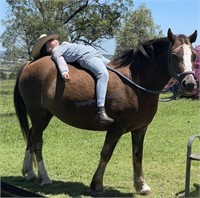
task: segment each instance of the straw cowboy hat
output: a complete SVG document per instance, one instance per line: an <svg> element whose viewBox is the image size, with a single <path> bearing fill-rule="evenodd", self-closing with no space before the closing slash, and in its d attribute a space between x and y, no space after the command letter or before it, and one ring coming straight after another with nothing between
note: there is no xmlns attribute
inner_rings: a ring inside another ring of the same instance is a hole
<svg viewBox="0 0 200 198"><path fill-rule="evenodd" d="M58 39L59 35L58 34L54 34L50 35L42 34L37 40L32 49L32 57L35 59L39 57L40 53L41 50L44 45L44 44L53 39Z"/></svg>

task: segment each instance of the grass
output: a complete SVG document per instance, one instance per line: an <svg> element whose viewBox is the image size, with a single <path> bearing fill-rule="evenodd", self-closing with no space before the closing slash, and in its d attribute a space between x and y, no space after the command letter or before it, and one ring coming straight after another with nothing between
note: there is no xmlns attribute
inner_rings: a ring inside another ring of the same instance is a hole
<svg viewBox="0 0 200 198"><path fill-rule="evenodd" d="M58 198L65 197L91 197L91 192L89 188L90 182L99 160L99 155L104 141L105 133L82 130L71 127L63 123L57 119L53 118L44 134L44 145L43 154L47 170L50 176L53 181L53 185L48 187L40 187L37 181L30 182L25 180L21 175L21 169L24 155L25 145L14 111L12 100L14 81L0 81L0 104L1 112L0 116L1 122L0 126L1 136L0 154L1 158L0 162L1 180L48 197ZM146 134L144 146L144 152L143 165L145 177L154 192L148 197L152 198L171 197L180 197L183 193L185 182L185 171L186 149L188 138L192 135L199 134L199 121L200 117L199 110L199 100L179 99L175 101L165 102L160 102L158 111ZM133 196L139 198L143 197L134 192L132 180L132 164L131 143L130 134L126 134L120 140L116 148L112 158L107 167L104 177L104 184L106 191L102 196L128 197ZM198 162L193 162L191 170L191 182L190 197L199 197L199 192L191 185L195 182L200 184L200 167ZM199 152L200 149L199 142L195 141L193 145L194 151Z"/></svg>

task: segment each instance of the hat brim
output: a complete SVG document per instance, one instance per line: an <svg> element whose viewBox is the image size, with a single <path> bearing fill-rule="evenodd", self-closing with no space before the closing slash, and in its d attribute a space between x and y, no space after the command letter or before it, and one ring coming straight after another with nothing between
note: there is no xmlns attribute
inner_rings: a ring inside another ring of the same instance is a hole
<svg viewBox="0 0 200 198"><path fill-rule="evenodd" d="M55 34L51 35L45 36L37 40L37 41L34 45L32 49L32 56L35 60L36 59L40 56L40 52L45 43L46 43L51 40L54 39L58 39L59 35L58 34Z"/></svg>

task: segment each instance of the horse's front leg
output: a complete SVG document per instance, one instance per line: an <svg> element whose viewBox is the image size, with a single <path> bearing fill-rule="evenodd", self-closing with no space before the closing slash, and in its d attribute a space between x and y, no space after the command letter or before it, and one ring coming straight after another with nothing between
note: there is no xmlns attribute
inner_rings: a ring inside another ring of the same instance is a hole
<svg viewBox="0 0 200 198"><path fill-rule="evenodd" d="M147 127L141 129L135 130L131 132L132 136L132 148L133 164L134 176L133 174L134 180L134 186L137 192L143 195L147 195L152 193L151 189L147 184L144 178L142 166L143 148L144 137L147 129Z"/></svg>
<svg viewBox="0 0 200 198"><path fill-rule="evenodd" d="M103 177L106 167L106 166L109 161L111 157L115 147L122 134L121 133L117 133L114 129L112 130L108 130L106 136L104 144L100 155L100 159L99 164L91 182L90 187L94 193L100 193L104 191L103 184Z"/></svg>

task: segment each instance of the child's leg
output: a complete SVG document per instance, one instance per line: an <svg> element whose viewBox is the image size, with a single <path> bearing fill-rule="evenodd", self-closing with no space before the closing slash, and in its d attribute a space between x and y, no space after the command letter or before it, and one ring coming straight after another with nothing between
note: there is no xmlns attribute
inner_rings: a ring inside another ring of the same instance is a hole
<svg viewBox="0 0 200 198"><path fill-rule="evenodd" d="M101 59L97 57L94 57L90 59L81 64L81 66L89 70L95 75L97 80L96 89L97 101L97 105L98 107L106 105L105 104L105 100L107 88L108 81L109 79L109 75L107 69L104 64L102 60Z"/></svg>

